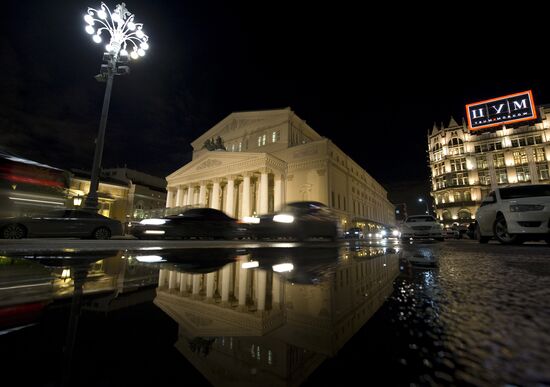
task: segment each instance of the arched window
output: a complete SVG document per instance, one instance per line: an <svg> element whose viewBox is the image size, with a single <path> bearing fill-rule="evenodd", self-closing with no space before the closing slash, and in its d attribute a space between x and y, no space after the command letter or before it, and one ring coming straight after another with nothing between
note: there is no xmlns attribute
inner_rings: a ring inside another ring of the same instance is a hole
<svg viewBox="0 0 550 387"><path fill-rule="evenodd" d="M471 212L467 209L462 209L458 211L458 219L461 220L470 220L471 218Z"/></svg>
<svg viewBox="0 0 550 387"><path fill-rule="evenodd" d="M451 214L448 210L444 210L446 211L443 211L442 216L443 220L451 220L452 218Z"/></svg>
<svg viewBox="0 0 550 387"><path fill-rule="evenodd" d="M442 160L443 156L443 148L441 144L440 143L436 143L433 147L432 149L433 155L433 161L438 161Z"/></svg>
<svg viewBox="0 0 550 387"><path fill-rule="evenodd" d="M456 137L453 138L452 137L448 143L449 153L451 155L459 155L464 153L464 145L463 140L460 139Z"/></svg>

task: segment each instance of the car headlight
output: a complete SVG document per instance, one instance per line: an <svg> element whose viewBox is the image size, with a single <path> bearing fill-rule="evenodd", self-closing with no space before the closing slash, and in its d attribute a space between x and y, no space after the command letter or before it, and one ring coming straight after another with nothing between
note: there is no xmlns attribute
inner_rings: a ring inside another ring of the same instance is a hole
<svg viewBox="0 0 550 387"><path fill-rule="evenodd" d="M544 205L536 204L519 204L515 205L510 205L510 211L513 212L517 212L536 211L540 211L544 209Z"/></svg>
<svg viewBox="0 0 550 387"><path fill-rule="evenodd" d="M273 221L275 222L286 223L290 223L294 222L294 216L287 214L278 214L273 217Z"/></svg>
<svg viewBox="0 0 550 387"><path fill-rule="evenodd" d="M140 221L140 224L145 225L162 225L166 223L168 221L164 219L150 218L152 219L142 219L144 220Z"/></svg>
<svg viewBox="0 0 550 387"><path fill-rule="evenodd" d="M260 223L260 218L258 217L254 217L246 216L241 220L245 223L258 224Z"/></svg>
<svg viewBox="0 0 550 387"><path fill-rule="evenodd" d="M395 237L399 236L399 231L397 230L393 230L392 233L393 236Z"/></svg>

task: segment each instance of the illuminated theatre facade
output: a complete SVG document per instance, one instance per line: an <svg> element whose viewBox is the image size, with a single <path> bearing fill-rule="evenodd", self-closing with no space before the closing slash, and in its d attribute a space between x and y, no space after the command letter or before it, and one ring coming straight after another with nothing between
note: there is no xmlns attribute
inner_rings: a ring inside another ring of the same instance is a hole
<svg viewBox="0 0 550 387"><path fill-rule="evenodd" d="M475 127L474 114L469 117L470 121L459 124L452 118L447 126L434 126L428 136L429 160L432 187L431 194L434 199L437 218L448 224L454 223L467 224L473 220L483 198L492 190L498 187L526 184L550 183L549 167L550 153L550 107L545 106L535 107L521 101L515 103L521 107L526 106L528 119L517 120L511 124L499 125L480 122L483 132ZM486 103L482 104L495 111L501 108L502 103L508 103L514 109L513 101L507 101L507 96L499 99L491 100L495 108ZM479 105L474 105L472 112L480 114Z"/></svg>
<svg viewBox="0 0 550 387"><path fill-rule="evenodd" d="M233 217L242 218L278 211L286 202L301 201L318 201L330 206L340 219L343 229L355 225L374 230L377 226L394 224L394 206L387 200L387 191L363 169L328 139L319 135L290 109L241 112L231 114L191 143L193 150L192 161L167 176L167 208L209 207L221 210ZM222 143L226 150L218 149Z"/></svg>

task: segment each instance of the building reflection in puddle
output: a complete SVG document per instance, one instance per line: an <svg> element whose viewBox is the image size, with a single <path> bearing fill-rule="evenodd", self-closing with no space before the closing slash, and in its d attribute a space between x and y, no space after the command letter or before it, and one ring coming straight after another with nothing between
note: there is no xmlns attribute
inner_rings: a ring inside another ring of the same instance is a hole
<svg viewBox="0 0 550 387"><path fill-rule="evenodd" d="M367 321L380 307L393 290L393 282L399 273L397 250L390 248L363 248L342 250L327 248L312 249L300 248L296 249L260 249L240 252L231 263L210 272L190 273L179 267L177 263L160 263L158 291L154 303L178 323L179 331L176 347L214 386L239 385L299 385L328 357L335 356L340 349Z"/></svg>

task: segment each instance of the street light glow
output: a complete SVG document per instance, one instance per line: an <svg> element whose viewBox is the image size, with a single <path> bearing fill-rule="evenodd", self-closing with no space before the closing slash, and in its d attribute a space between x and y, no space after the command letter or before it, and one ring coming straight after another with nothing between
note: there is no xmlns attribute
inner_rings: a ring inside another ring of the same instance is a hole
<svg viewBox="0 0 550 387"><path fill-rule="evenodd" d="M126 75L129 71L129 66L118 66L128 60L128 49L133 50L129 57L136 59L145 55L148 47L148 37L142 30L143 24L134 22L134 15L127 10L125 3L117 4L113 12L102 1L100 9L88 8L87 13L84 17L86 24L85 31L92 36L93 41L98 44L102 42L101 35L106 31L108 43L104 47L106 51L102 57L106 64L101 66L101 73L95 76L95 79L106 84L98 134L96 140L89 192L83 209L94 212L98 212L98 197L97 192L99 185L99 178L107 119L113 81L115 75ZM148 230L144 233L159 234L165 232L158 230Z"/></svg>
<svg viewBox="0 0 550 387"><path fill-rule="evenodd" d="M93 40L97 43L101 42L101 35L105 30L109 35L109 48L108 52L116 58L125 50L127 53L127 48L132 48L138 54L130 56L134 59L145 55L145 51L142 53L139 52L140 47L146 51L148 47L148 37L142 30L143 24L134 22L135 15L130 13L127 9L124 3L116 5L115 9L112 13L102 1L100 9L88 8L87 13L84 17L85 22L87 23L86 32L92 35L95 31L93 25L98 24L97 34L93 36Z"/></svg>

